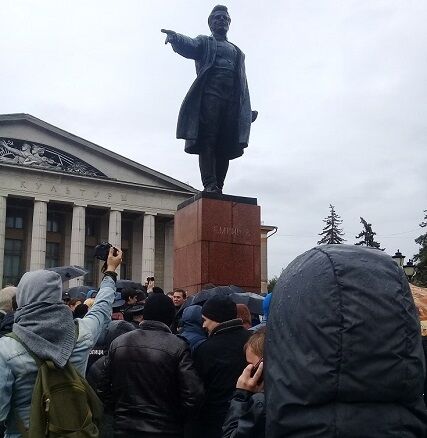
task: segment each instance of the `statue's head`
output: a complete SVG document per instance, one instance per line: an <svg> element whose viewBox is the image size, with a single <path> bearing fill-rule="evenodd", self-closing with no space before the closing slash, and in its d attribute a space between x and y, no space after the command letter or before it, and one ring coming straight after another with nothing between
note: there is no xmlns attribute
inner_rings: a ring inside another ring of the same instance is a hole
<svg viewBox="0 0 427 438"><path fill-rule="evenodd" d="M227 7L222 5L218 5L213 8L211 13L208 18L208 23L212 34L216 34L225 36L229 30L229 26L231 22L231 19L229 15Z"/></svg>

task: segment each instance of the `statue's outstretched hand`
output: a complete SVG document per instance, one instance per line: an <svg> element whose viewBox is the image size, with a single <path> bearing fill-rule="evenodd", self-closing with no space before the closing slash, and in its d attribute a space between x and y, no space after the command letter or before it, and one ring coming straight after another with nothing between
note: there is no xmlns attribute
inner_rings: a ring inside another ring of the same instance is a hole
<svg viewBox="0 0 427 438"><path fill-rule="evenodd" d="M169 43L173 43L176 37L176 32L171 30L163 29L161 29L161 32L166 34L167 35L166 37L165 44Z"/></svg>
<svg viewBox="0 0 427 438"><path fill-rule="evenodd" d="M258 111L254 110L252 112L252 119L251 121L252 123L257 119L258 115Z"/></svg>

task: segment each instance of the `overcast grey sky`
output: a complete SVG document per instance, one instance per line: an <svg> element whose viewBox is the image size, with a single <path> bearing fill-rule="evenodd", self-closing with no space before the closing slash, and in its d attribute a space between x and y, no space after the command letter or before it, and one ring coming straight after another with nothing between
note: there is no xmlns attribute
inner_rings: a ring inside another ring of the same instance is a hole
<svg viewBox="0 0 427 438"><path fill-rule="evenodd" d="M279 232L269 239L269 276L276 274L300 253L316 245L331 202L342 217L347 243L354 243L356 234L361 230L360 215L369 221L387 253L392 254L399 248L408 258L418 251L413 239L421 233L419 224L427 207L427 44L427 2L423 0L282 0L272 1L234 0L222 2L229 7L232 21L228 39L244 50L252 104L259 112L259 118L252 126L250 145L242 158L232 161L225 187L225 193L258 198L264 224L279 226ZM72 0L0 0L0 52L0 113L25 112L175 178L201 189L197 158L183 153L183 141L175 139L176 119L181 102L195 77L194 63L177 55L164 42L160 29L167 28L192 36L209 33L206 17L217 1L183 0Z"/></svg>

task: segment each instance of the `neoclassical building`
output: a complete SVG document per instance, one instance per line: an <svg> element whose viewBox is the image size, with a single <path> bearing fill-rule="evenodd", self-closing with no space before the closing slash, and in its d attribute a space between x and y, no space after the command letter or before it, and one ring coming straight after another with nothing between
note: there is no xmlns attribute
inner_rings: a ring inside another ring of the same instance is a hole
<svg viewBox="0 0 427 438"><path fill-rule="evenodd" d="M196 193L196 189L175 179L144 166L27 114L0 115L0 277L3 285L16 283L25 271L70 264L86 267L90 272L84 279L85 284L96 286L99 280L99 262L93 258L94 247L101 241L107 241L122 248L124 253L124 262L121 266L120 277L142 282L149 276L155 276L157 284L167 290L171 290L173 286L173 219L178 205ZM267 243L261 246L262 256L263 290L267 279ZM274 227L261 227L261 237L266 240L267 232ZM73 280L71 285L77 285L80 280Z"/></svg>

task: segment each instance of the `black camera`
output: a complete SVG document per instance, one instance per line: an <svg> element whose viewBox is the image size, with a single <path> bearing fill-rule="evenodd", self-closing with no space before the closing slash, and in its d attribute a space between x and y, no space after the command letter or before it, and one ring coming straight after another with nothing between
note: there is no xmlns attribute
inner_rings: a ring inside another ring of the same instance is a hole
<svg viewBox="0 0 427 438"><path fill-rule="evenodd" d="M113 247L114 249L113 255L116 256L117 254L117 249L115 248L110 243L106 242L101 242L100 244L95 247L94 253L94 257L100 260L105 261L107 260L109 253L111 247Z"/></svg>
<svg viewBox="0 0 427 438"><path fill-rule="evenodd" d="M147 283L149 283L151 281L155 281L155 278L153 277L147 277Z"/></svg>

